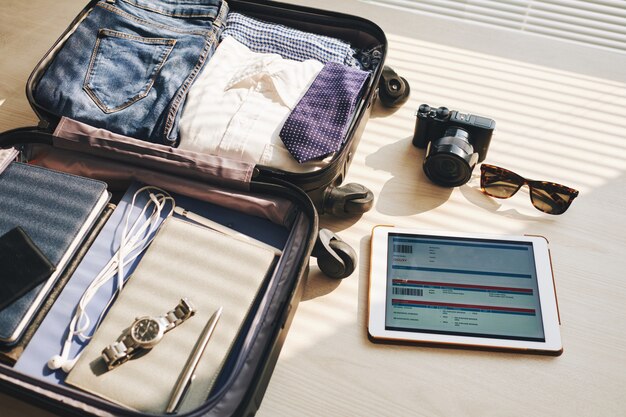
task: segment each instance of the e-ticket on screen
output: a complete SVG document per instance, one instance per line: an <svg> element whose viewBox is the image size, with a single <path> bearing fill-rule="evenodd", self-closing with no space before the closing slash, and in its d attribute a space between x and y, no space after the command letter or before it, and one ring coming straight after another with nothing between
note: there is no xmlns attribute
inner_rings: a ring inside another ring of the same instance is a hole
<svg viewBox="0 0 626 417"><path fill-rule="evenodd" d="M532 243L481 239L457 238L389 233L388 244L387 286L385 325L387 330L393 330L480 337L535 341L545 341L541 313Z"/></svg>

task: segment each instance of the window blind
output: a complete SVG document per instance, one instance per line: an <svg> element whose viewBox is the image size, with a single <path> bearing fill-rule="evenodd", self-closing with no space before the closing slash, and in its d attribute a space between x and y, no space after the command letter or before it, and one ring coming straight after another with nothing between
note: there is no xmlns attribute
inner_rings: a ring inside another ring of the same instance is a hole
<svg viewBox="0 0 626 417"><path fill-rule="evenodd" d="M364 0L369 3L380 4L412 11L468 21L550 36L552 37L626 52L626 0L618 0L479 0Z"/></svg>

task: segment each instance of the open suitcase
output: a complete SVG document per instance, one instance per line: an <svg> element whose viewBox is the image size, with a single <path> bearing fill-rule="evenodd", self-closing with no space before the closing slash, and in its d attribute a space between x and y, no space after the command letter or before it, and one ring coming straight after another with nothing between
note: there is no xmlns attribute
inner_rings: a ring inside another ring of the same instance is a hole
<svg viewBox="0 0 626 417"><path fill-rule="evenodd" d="M18 129L0 134L0 148L16 147L15 156L20 160L64 172L101 180L107 183L111 192L122 191L133 181L147 183L230 210L267 221L286 230L280 248L282 252L248 314L205 402L187 415L253 415L259 407L302 292L310 255L317 256L320 268L329 275L339 277L347 276L353 271L355 260L351 249L330 231L318 229L317 212L328 212L339 215L364 212L371 206L372 193L357 185L339 187L347 170L374 101L386 50L386 41L383 33L375 24L357 17L266 1L232 1L228 2L231 10L298 29L343 39L363 50L376 52L370 78L359 102L341 151L336 153L325 167L315 172L298 174L207 155L201 156L166 146L137 140L84 134L77 128L61 137L53 134L62 121L39 106L32 95L38 76L69 32L97 2L92 1L68 28L33 73L26 88L29 101L41 121L39 127ZM49 383L1 364L0 369L0 389L51 411L65 415L145 415L68 386ZM264 229L248 233L263 241ZM75 268L84 252L78 251L71 263Z"/></svg>

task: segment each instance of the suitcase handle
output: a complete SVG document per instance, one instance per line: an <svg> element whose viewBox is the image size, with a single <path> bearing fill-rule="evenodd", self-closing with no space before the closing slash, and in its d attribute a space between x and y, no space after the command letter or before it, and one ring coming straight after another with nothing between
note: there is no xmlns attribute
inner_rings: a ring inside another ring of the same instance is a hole
<svg viewBox="0 0 626 417"><path fill-rule="evenodd" d="M318 267L328 276L332 278L342 279L352 274L355 269L357 261L357 256L354 249L333 232L327 229L320 229L317 240L312 251L312 256L317 258Z"/></svg>
<svg viewBox="0 0 626 417"><path fill-rule="evenodd" d="M0 135L0 149L7 149L15 146L27 144L42 144L53 145L53 136L49 133L38 130L37 127L26 127L24 128L19 128L7 131L1 134Z"/></svg>

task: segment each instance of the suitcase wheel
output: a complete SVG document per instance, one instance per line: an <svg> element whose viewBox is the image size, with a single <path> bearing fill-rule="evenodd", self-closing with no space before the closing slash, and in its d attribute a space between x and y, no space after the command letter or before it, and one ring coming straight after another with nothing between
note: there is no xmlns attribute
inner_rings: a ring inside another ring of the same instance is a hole
<svg viewBox="0 0 626 417"><path fill-rule="evenodd" d="M342 240L334 233L327 229L320 229L317 240L314 247L312 255L317 258L318 267L329 277L338 279L342 279L352 274L355 268L357 258L356 253L353 248Z"/></svg>
<svg viewBox="0 0 626 417"><path fill-rule="evenodd" d="M362 214L368 211L373 207L374 195L372 191L360 184L350 183L339 187L333 187L328 190L325 200L325 212L330 213L336 216L344 216L349 215Z"/></svg>
<svg viewBox="0 0 626 417"><path fill-rule="evenodd" d="M405 78L398 76L396 72L389 66L384 66L379 83L379 99L384 106L390 108L395 108L400 106L408 100L410 93L410 86L408 82Z"/></svg>

